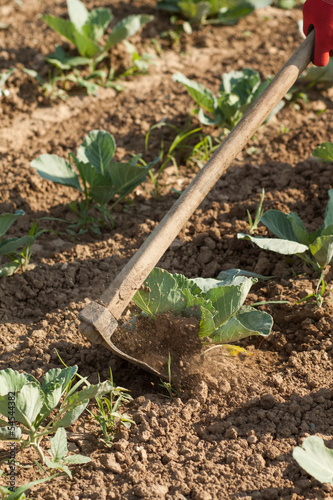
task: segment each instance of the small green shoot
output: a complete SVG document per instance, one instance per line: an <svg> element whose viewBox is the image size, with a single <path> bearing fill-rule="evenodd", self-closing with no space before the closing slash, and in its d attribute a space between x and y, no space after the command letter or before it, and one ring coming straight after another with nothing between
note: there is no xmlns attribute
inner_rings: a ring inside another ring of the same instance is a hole
<svg viewBox="0 0 333 500"><path fill-rule="evenodd" d="M216 149L220 146L221 140L208 134L209 135L201 136L199 142L192 148L190 153L186 160L191 167L196 167L202 169Z"/></svg>
<svg viewBox="0 0 333 500"><path fill-rule="evenodd" d="M162 187L160 184L160 179L163 171L170 162L172 163L178 174L178 165L175 156L177 150L181 154L184 149L189 147L187 144L187 139L191 136L195 136L202 128L197 128L189 131L188 124L183 131L174 125L161 120L150 128L145 137L145 145L146 151L148 151L149 139L152 131L157 128L168 127L176 131L177 134L174 138L166 154L164 152L164 141L162 141L161 146L160 154L159 158L161 163L156 172L152 170L149 171L150 178L153 184L156 198L160 196Z"/></svg>
<svg viewBox="0 0 333 500"><path fill-rule="evenodd" d="M247 212L250 230L250 234L252 234L258 229L258 225L260 221L260 217L262 216L263 212L262 206L264 201L265 191L263 187L261 197L256 211L254 221L253 221L250 213L248 209Z"/></svg>
<svg viewBox="0 0 333 500"><path fill-rule="evenodd" d="M42 92L44 97L51 100L61 99L62 100L66 100L68 94L62 89L58 88L58 83L63 81L63 78L58 76L58 72L55 75L49 74L49 79L45 80L39 75L37 71L27 68L23 68L23 72L32 77L36 79L40 85Z"/></svg>
<svg viewBox="0 0 333 500"><path fill-rule="evenodd" d="M111 388L110 393L110 397L103 396L102 398L96 398L99 411L95 413L89 410L88 411L93 418L99 423L102 429L105 439L101 439L101 441L106 447L111 447L113 443L114 433L119 424L124 425L127 429L135 422L126 414L120 413L119 408L122 403L131 401L132 397L127 393L127 389L120 387L114 385L113 375L110 367L110 382Z"/></svg>
<svg viewBox="0 0 333 500"><path fill-rule="evenodd" d="M180 19L176 16L170 16L170 23L172 27L168 30L161 33L161 38L168 38L170 41L172 46L176 46L177 47L181 45L183 41L185 34L190 35L192 34L192 28L190 23L186 21Z"/></svg>
<svg viewBox="0 0 333 500"><path fill-rule="evenodd" d="M163 388L168 392L168 396L162 396L172 399L179 396L180 395L180 391L172 386L171 364L171 355L169 351L168 360L168 380L167 382L161 379L160 380L161 383L158 385Z"/></svg>

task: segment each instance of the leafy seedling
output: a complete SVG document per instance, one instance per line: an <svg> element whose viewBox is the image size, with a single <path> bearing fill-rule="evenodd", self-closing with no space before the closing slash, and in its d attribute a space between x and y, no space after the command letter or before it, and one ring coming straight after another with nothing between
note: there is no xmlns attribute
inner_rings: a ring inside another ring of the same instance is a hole
<svg viewBox="0 0 333 500"><path fill-rule="evenodd" d="M173 80L184 85L190 95L199 106L198 115L198 119L203 125L216 126L222 129L224 134L228 133L235 126L258 96L259 96L269 83L269 80L262 82L258 72L246 67L243 71L233 71L223 74L221 83L218 94L215 95L201 84L189 79L181 73L177 73L173 75ZM280 102L270 115L270 117L279 111L283 105Z"/></svg>
<svg viewBox="0 0 333 500"><path fill-rule="evenodd" d="M278 210L268 210L260 217L260 221L278 238L256 237L240 233L236 236L240 239L247 240L252 242L262 249L272 251L284 255L295 255L299 257L307 264L320 274L320 276L317 286L316 291L313 295L316 299L319 306L322 302L322 296L325 290L324 276L326 272L326 268L331 262L333 258L333 189L328 190L329 200L326 209L324 220L324 224L318 229L310 233L306 229L302 220L296 213L292 212L286 214Z"/></svg>
<svg viewBox="0 0 333 500"><path fill-rule="evenodd" d="M80 455L68 455L67 440L66 432L64 428L60 427L56 432L55 436L50 439L51 445L49 452L51 460L47 457L45 457L45 465L52 469L57 469L65 473L72 479L72 475L69 466L74 465L87 463L92 460L88 457Z"/></svg>
<svg viewBox="0 0 333 500"><path fill-rule="evenodd" d="M328 483L333 485L333 450L326 447L322 439L317 436L309 436L304 441L301 447L294 448L293 453L293 457L302 468L309 474L322 483Z"/></svg>
<svg viewBox="0 0 333 500"><path fill-rule="evenodd" d="M198 23L202 25L213 24L235 24L240 19L248 15L254 11L255 7L254 5L255 1L235 0L159 0L156 5L157 9L161 9L173 14L180 15L186 18L192 23Z"/></svg>
<svg viewBox="0 0 333 500"><path fill-rule="evenodd" d="M85 137L76 154L70 152L68 162L57 155L43 154L31 162L31 166L36 169L41 177L50 181L70 187L80 192L85 200L70 203L70 207L78 217L78 227L80 232L85 232L90 225L95 232L100 232L99 227L107 223L114 223L110 212L117 203L131 192L141 183L145 180L149 171L157 163L158 158L143 166L140 154L132 157L128 162L117 162L112 160L116 150L116 144L113 136L103 130L93 130ZM94 225L94 220L90 219L89 212L93 207L103 216ZM108 207L109 202L116 197L112 205Z"/></svg>
<svg viewBox="0 0 333 500"><path fill-rule="evenodd" d="M18 210L14 214L6 213L0 215L0 264L2 258L5 257L11 262L0 265L0 277L12 275L19 269L25 270L29 262L31 251L30 249L32 244L40 233L34 235L34 227L30 230L29 234L19 238L18 237L6 238L5 235L14 222L20 217L25 215L24 210ZM19 251L20 248L24 250Z"/></svg>
<svg viewBox="0 0 333 500"><path fill-rule="evenodd" d="M160 179L163 171L170 162L172 163L178 174L178 166L175 155L177 151L181 155L183 150L189 147L187 144L187 139L191 136L195 136L202 128L197 128L189 131L188 124L184 130L182 130L178 127L163 120L150 127L145 137L145 145L146 151L148 151L149 139L152 131L157 128L168 127L176 131L176 134L166 154L164 151L164 141L162 141L160 153L159 157L160 161L160 165L155 173L152 169L149 172L150 178L153 184L156 197L160 197L162 187L160 183ZM194 149L191 146L190 149Z"/></svg>
<svg viewBox="0 0 333 500"><path fill-rule="evenodd" d="M96 398L98 409L97 413L87 410L90 414L101 426L105 438L100 441L108 447L113 445L114 432L119 423L129 429L134 422L128 415L119 411L119 409L122 403L131 401L132 397L127 392L126 388L115 386L113 379L113 375L110 367L110 382L112 389L111 389L109 398L105 396Z"/></svg>
<svg viewBox="0 0 333 500"><path fill-rule="evenodd" d="M189 155L186 159L191 167L197 167L200 169L202 169L216 149L220 146L221 140L208 134L204 136L200 136L200 139L198 143L193 146Z"/></svg>
<svg viewBox="0 0 333 500"><path fill-rule="evenodd" d="M21 436L15 440L11 435L10 429L8 436L4 432L0 433L0 438L13 440L20 442L20 450L33 446L38 453L42 463L45 463L45 457L40 445L43 437L54 433L61 427L65 428L73 424L85 409L90 399L102 396L111 390L112 386L109 381L87 386L80 390L79 386L87 380L83 378L72 386L77 370L77 366L60 369L51 369L45 374L42 384L30 374L18 372L9 368L0 372L0 414L9 420L14 418L17 423L21 424L20 430L26 437L25 439ZM8 423L0 418L0 424L9 430Z"/></svg>
<svg viewBox="0 0 333 500"><path fill-rule="evenodd" d="M199 320L199 338L209 338L209 343L222 344L228 344L253 335L269 336L273 323L272 317L268 313L257 310L250 306L244 306L247 295L256 279L238 275L238 273L224 279L201 278L189 279L180 274L171 274L164 270L155 267L143 284L143 288L134 295L133 301L146 315L154 319L159 313L171 312L175 315L194 316Z"/></svg>
<svg viewBox="0 0 333 500"><path fill-rule="evenodd" d="M11 258L11 271L19 269L24 272L29 268L30 261L32 254L32 246L36 239L42 234L46 232L55 232L55 231L48 229L38 227L38 222L35 222L31 227L29 231L26 244L22 251L16 251L12 254L8 256ZM48 219L52 220L52 218L45 217L44 219Z"/></svg>
<svg viewBox="0 0 333 500"><path fill-rule="evenodd" d="M0 496L1 500L22 500L27 499L25 492L35 486L42 483L53 479L56 475L53 475L46 478L39 479L25 484L18 487L13 491L9 488L4 486L0 486ZM0 471L0 476L3 475L3 471Z"/></svg>
<svg viewBox="0 0 333 500"><path fill-rule="evenodd" d="M69 56L59 45L45 60L57 68L56 73L53 78L53 84L62 83L66 88L66 82L72 82L76 86L84 88L88 94L96 95L100 86L114 87L119 90L119 85L111 81L115 78L112 66L108 72L104 69L97 69L98 65L107 58L110 50L116 45L132 36L143 26L152 20L154 16L137 14L128 16L115 25L104 43L102 41L113 18L111 10L107 8L96 8L89 12L80 0L67 0L69 20L48 15L42 17L49 27L71 42L77 48L79 56ZM132 53L132 60L133 65L131 74L140 70L140 66L143 67L145 62L147 67L147 57ZM88 74L82 75L81 70L83 66L88 67Z"/></svg>
<svg viewBox="0 0 333 500"><path fill-rule="evenodd" d="M136 73L145 74L147 73L150 65L154 63L155 56L149 53L139 54L139 53L134 45L126 40L125 39L123 43L127 52L131 57L131 65L126 69L124 73L120 74L116 79L120 79L125 77L130 76Z"/></svg>
<svg viewBox="0 0 333 500"><path fill-rule="evenodd" d="M52 100L59 99L66 100L68 94L62 89L58 88L58 83L63 81L63 78L58 76L58 74L52 75L50 74L48 80L44 80L38 73L37 71L27 68L23 68L23 72L27 74L33 78L35 78L40 85L42 91L45 98L48 98Z"/></svg>
<svg viewBox="0 0 333 500"><path fill-rule="evenodd" d="M250 230L250 234L252 234L258 229L258 225L260 221L260 217L263 215L263 211L262 207L264 199L265 194L265 190L263 188L262 190L262 194L256 211L254 220L252 220L252 217L249 211L250 210L247 210L247 214L249 223Z"/></svg>
<svg viewBox="0 0 333 500"><path fill-rule="evenodd" d="M192 32L192 27L189 22L178 18L178 16L172 15L170 19L171 28L161 33L161 38L168 39L170 40L172 46L180 46L184 39L186 34L191 36Z"/></svg>
<svg viewBox="0 0 333 500"><path fill-rule="evenodd" d="M69 61L64 62L72 67L89 63L92 58L96 58L95 63L99 62L106 57L107 51L122 41L132 36L144 25L152 20L154 16L146 15L131 15L118 22L113 28L104 45L100 44L109 25L113 18L111 10L107 8L98 8L88 11L83 3L79 0L67 0L69 20L48 15L41 16L48 26L75 45L82 59ZM62 58L58 59L57 54L53 54L54 60L59 60L59 64L63 63Z"/></svg>

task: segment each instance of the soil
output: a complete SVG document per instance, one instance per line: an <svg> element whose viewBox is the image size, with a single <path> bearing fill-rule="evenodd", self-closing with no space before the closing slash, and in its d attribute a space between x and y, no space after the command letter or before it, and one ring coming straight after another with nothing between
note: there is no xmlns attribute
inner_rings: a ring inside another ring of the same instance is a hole
<svg viewBox="0 0 333 500"><path fill-rule="evenodd" d="M199 321L193 317L189 317L175 316L171 313L164 313L159 315L154 319L138 315L133 317L135 324L126 323L117 329L112 337L112 342L123 352L139 360L143 361L159 373L164 379L168 380L168 365L171 370L173 382L179 384L193 372L193 367L198 365L200 356L203 350L203 343L199 338Z"/></svg>
<svg viewBox="0 0 333 500"><path fill-rule="evenodd" d="M240 499L290 499L333 498L333 486L320 484L299 467L292 457L292 450L311 434L320 435L332 449L333 396L332 392L333 312L330 287L333 272L326 274L327 288L321 309L313 302L297 302L315 290L318 278L296 258L285 259L237 239L237 232L248 232L246 209L254 215L263 187L266 192L263 208L298 212L310 231L322 225L329 190L333 184L332 164L319 162L310 155L321 142L332 140L332 89L318 85L307 90L308 104L302 100L286 105L272 121L262 126L192 216L157 266L192 277L215 277L222 270L236 267L275 277L253 286L247 302L286 300L290 303L263 306L274 318L273 332L266 340L256 336L239 343L254 354L244 358L226 356L216 348L208 359L198 361L195 380L180 386L178 396L169 399L158 378L116 356L100 345L93 345L80 335L78 313L90 300L97 300L197 173L197 168L178 156L179 170L169 165L163 175L161 196L157 198L149 181L138 187L130 198L118 204L113 211L115 227L105 227L99 236L91 232L72 237L59 219L71 220L68 204L77 195L70 189L42 180L28 164L43 152L67 157L92 129L104 129L115 135L118 159L140 152L147 161L159 155L162 140L166 151L175 136L173 129L164 127L151 132L149 150L145 153L145 135L151 126L163 119L183 130L194 104L182 86L171 80L177 70L217 91L222 72L250 67L259 71L263 78L276 73L302 41L297 24L302 16L300 7L286 11L269 6L241 20L236 26L208 26L181 37L178 46L160 34L170 28L168 15L156 11L154 0L113 1L111 7L116 21L132 13L154 14L156 19L130 40L141 50L157 56L147 75L136 75L123 82L124 90L102 89L97 96L86 96L73 87L66 102L45 98L37 82L22 71L22 66L37 70L44 78L50 69L44 58L59 43L66 46L42 21L41 14L66 15L66 2L55 0L20 2L6 1L0 3L1 22L9 28L1 31L0 70L17 68L6 84L9 95L1 96L0 169L1 188L0 213L22 209L27 213L10 228L9 235L24 236L38 219L41 226L56 231L44 233L34 243L29 269L0 280L0 369L10 368L30 373L41 380L48 369L61 367L57 352L68 365L78 364L80 375L89 377L91 384L108 378L110 366L116 384L129 389L134 400L120 408L136 421L129 429L117 427L112 448L103 446L101 427L85 413L68 429L69 451L91 457L91 463L71 467L73 479L63 475L31 489L28 497L40 500L73 499L187 499L191 500ZM48 475L34 466L35 453L31 449L18 454L17 486ZM117 71L122 72L121 47L111 55ZM110 5L100 0L86 2L87 8ZM204 128L203 133L217 136L219 132ZM1 442L1 450L8 453L8 443ZM156 55L154 38L162 49ZM50 444L45 438L41 445L45 450ZM3 462L0 469L8 473L8 465ZM194 115L190 126L199 125ZM267 234L261 225L257 234Z"/></svg>

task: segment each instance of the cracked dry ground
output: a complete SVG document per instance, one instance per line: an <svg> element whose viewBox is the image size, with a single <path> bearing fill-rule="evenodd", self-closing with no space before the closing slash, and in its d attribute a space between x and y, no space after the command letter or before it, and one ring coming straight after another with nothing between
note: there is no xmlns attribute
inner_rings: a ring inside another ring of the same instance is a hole
<svg viewBox="0 0 333 500"><path fill-rule="evenodd" d="M318 144L332 139L332 89L311 88L308 105L301 101L298 107L285 106L278 116L260 130L203 202L160 261L160 267L189 276L215 277L221 270L236 267L274 276L270 281L253 286L248 302L286 299L292 304L265 306L274 318L273 334L267 339L251 338L241 344L253 350L254 356L238 359L215 355L196 366L196 383L181 388L179 397L172 400L162 397L158 379L116 357L101 346L93 346L78 333L78 313L89 300L98 298L178 197L172 189L183 190L196 173L182 162L178 177L172 166L165 172L163 197L156 199L148 182L134 192L131 204L120 203L114 212L115 228L106 228L100 236L87 233L72 241L60 222L44 222L59 232L42 234L35 244L30 270L0 281L0 367L26 371L41 379L48 369L60 366L56 349L67 364L77 364L81 375L90 377L90 382L107 379L111 366L116 384L130 389L134 400L123 409L136 421L130 430L118 429L111 450L100 444L101 430L85 413L68 431L70 451L90 456L91 463L73 468L73 481L64 476L33 488L29 496L39 500L68 499L187 499L191 500L236 499L290 499L333 498L333 489L309 477L292 458L292 449L312 433L323 437L328 446L332 446L333 397L332 392L332 305L328 289L322 309L308 303L296 305L296 301L315 289L317 278L296 259L286 260L236 239L236 232L247 231L246 210L254 214L263 187L267 191L263 207L299 212L309 229L316 229L323 221L328 189L333 185L333 167L309 157ZM156 157L162 138L167 146L172 141L172 130L154 130L148 155L144 151L144 137L150 126L165 117L172 123L183 127L193 105L185 90L171 80L177 70L217 90L222 72L250 67L259 70L263 77L276 73L302 40L296 22L301 19L300 7L289 11L269 7L256 12L231 27L206 27L183 39L182 46L173 50L161 39L163 53L148 74L124 82L125 90L118 94L112 90L101 91L98 97L71 96L66 102L45 103L35 82L19 71L9 82L10 95L2 99L0 141L1 167L1 213L22 209L27 213L12 227L12 234L24 235L40 216L68 218L67 203L74 198L71 189L44 182L28 164L41 153L53 153L66 157L92 129L104 128L116 137L118 159L133 152ZM0 32L3 41L0 56L1 69L23 65L47 74L47 66L43 58L58 41L38 16L46 11L65 16L65 2L28 0L21 6L12 1L0 4L1 21L11 23L10 32ZM149 51L150 41L168 27L167 17L160 13L133 41ZM153 1L111 2L116 21L133 12L155 13ZM18 469L17 485L44 476L35 466ZM21 465L31 465L36 457L31 451L19 455ZM100 0L86 3L88 8L107 5ZM330 285L331 271L326 277Z"/></svg>

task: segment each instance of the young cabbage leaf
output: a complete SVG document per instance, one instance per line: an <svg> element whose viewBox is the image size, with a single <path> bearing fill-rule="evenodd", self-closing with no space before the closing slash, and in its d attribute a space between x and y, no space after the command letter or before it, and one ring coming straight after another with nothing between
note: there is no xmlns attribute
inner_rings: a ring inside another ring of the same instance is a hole
<svg viewBox="0 0 333 500"><path fill-rule="evenodd" d="M49 27L74 44L78 50L80 56L89 60L95 57L99 57L113 46L129 37L134 35L141 27L152 20L154 16L144 15L130 15L119 22L115 25L104 46L99 43L113 18L111 10L107 8L98 8L94 9L89 12L80 0L67 0L69 20L49 15L41 16ZM59 67L58 59L63 63L63 55L56 51L49 56L49 61ZM85 63L81 60L84 65Z"/></svg>
<svg viewBox="0 0 333 500"><path fill-rule="evenodd" d="M201 123L205 125L214 125L229 131L234 127L243 116L247 110L268 84L269 80L262 83L258 72L246 67L243 71L233 71L223 74L221 83L218 94L215 96L211 91L195 81L189 79L181 73L177 73L173 75L173 80L183 84L186 88L189 94L200 107L198 114L198 118ZM277 109L270 116L279 110Z"/></svg>
<svg viewBox="0 0 333 500"><path fill-rule="evenodd" d="M227 275L225 280L197 278L189 279L182 275L178 274L173 275L161 269L155 267L143 284L143 288L136 293L132 301L147 315L153 318L163 312L171 312L176 315L195 316L199 321L199 337L209 337L215 343L230 343L251 335L269 335L272 327L273 321L270 315L250 307L244 307L243 304L252 285L257 280L243 276Z"/></svg>
<svg viewBox="0 0 333 500"><path fill-rule="evenodd" d="M157 9L164 10L168 12L181 15L188 19L191 22L203 24L235 24L240 19L252 13L256 7L253 2L244 0L161 0L156 4Z"/></svg>
<svg viewBox="0 0 333 500"><path fill-rule="evenodd" d="M77 371L77 366L61 369L53 369L46 373L42 385L31 375L10 369L0 370L0 414L9 419L14 415L15 421L21 424L22 433L28 435L28 439L24 442L24 447L30 445L34 446L44 461L44 457L39 444L44 435L55 432L58 428L71 426L85 409L90 399L101 396L111 391L113 386L109 380L95 385L90 385L78 391L78 387L86 380L81 378L72 388L71 386ZM0 418L0 424L7 427L8 423ZM63 396L63 400L57 412L55 410ZM46 425L45 419L49 419ZM1 434L5 433L1 429ZM43 423L45 427L41 428Z"/></svg>
<svg viewBox="0 0 333 500"><path fill-rule="evenodd" d="M105 130L93 130L85 137L76 154L70 153L68 161L56 155L43 154L31 162L31 166L36 169L39 175L44 179L73 188L85 196L86 209L92 202L97 206L105 207L116 195L118 201L126 196L145 180L149 170L157 163L159 157L143 166L139 154L126 162L112 162L116 147L115 139Z"/></svg>
<svg viewBox="0 0 333 500"><path fill-rule="evenodd" d="M304 441L301 447L294 448L293 453L293 457L302 468L320 482L333 485L333 450L326 447L322 439L317 436L309 436Z"/></svg>

